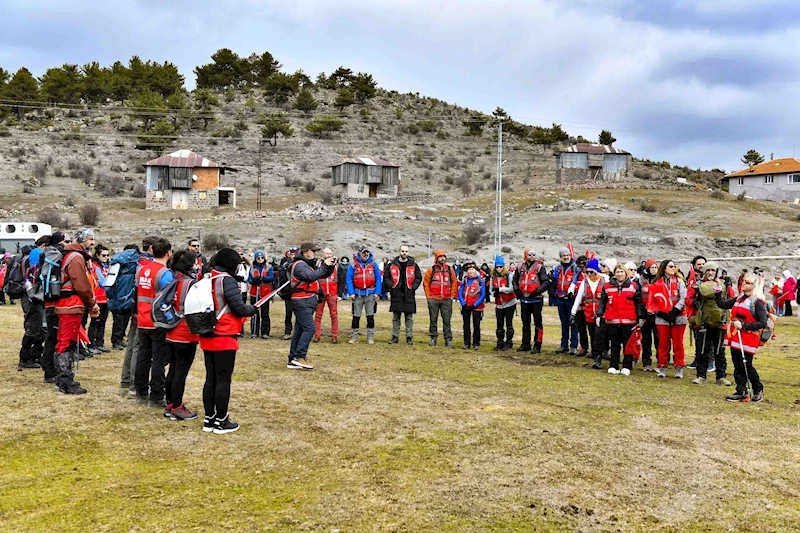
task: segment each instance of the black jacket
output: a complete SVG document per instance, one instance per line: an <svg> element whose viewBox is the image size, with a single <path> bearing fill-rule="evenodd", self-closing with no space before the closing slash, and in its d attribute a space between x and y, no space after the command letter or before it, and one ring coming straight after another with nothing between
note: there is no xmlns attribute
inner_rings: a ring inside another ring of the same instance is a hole
<svg viewBox="0 0 800 533"><path fill-rule="evenodd" d="M412 313L416 313L416 305L415 292L422 282L423 277L420 269L412 257L409 256L407 262L401 263L398 255L391 261L388 268L384 271L383 284L384 292L390 293L390 312ZM391 266L397 265L401 270L400 280L396 288L392 286ZM405 269L410 266L414 267L414 277L410 291L405 282Z"/></svg>

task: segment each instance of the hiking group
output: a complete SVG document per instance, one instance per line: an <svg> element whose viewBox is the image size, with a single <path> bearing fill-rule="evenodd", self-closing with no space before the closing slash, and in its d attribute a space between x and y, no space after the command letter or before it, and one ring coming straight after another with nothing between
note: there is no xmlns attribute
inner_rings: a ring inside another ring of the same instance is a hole
<svg viewBox="0 0 800 533"><path fill-rule="evenodd" d="M449 263L445 250L435 250L433 263L424 273L403 244L394 259L378 263L368 246L361 246L351 258L338 259L331 250L309 242L287 249L280 263L256 249L251 263L242 249L222 248L209 260L201 254L197 238L175 253L167 239L151 235L113 255L107 247L97 243L93 229L83 227L73 237L62 231L41 238L16 257L6 256L0 266L0 282L11 301L20 300L24 315L24 331L19 354L19 369L43 368L45 381L65 394L86 394L73 375L80 361L111 351L105 344L106 318L112 317L110 347L124 351L119 394L160 410L170 420L193 420L198 415L183 404L186 380L199 344L203 352L206 375L203 389L204 431L222 434L238 430L228 413L231 381L240 340L248 320L250 339L269 339L271 331L269 308L273 295L283 299L286 311L283 340L290 340L287 369L313 370L308 358L309 344L322 341L322 320L327 306L331 322L331 343L339 343L338 301L350 299L352 310L349 344L357 345L361 337L361 315L366 315L366 344L375 344L375 315L380 298L389 296L392 321L390 344L400 344L403 321L405 343L413 346L417 290L422 284L429 312L428 347L438 344L440 317L445 348L453 348L452 318L454 301L461 305L464 349L480 350L481 326L488 303L494 302L496 351L511 351L514 346L514 318L519 308L522 330L518 352L542 353L544 336L542 312L545 300L557 308L561 327L558 354L591 357L594 370L608 360L608 374L628 376L639 359L644 370L664 379L671 360L675 378L684 378L684 367L696 369L695 384L705 384L711 371L718 385L729 386L725 348L729 347L736 389L728 401L761 401L764 387L752 362L758 348L772 338L777 311L790 315L797 284L788 270L772 284L773 305L766 304L763 271L743 272L736 283L714 263L698 255L685 276L671 259L621 263L610 257L601 261L589 252L576 258L569 247L559 251L559 262L549 271L534 249L526 249L518 266L497 255L492 268L470 261ZM695 345L694 362L685 365L684 335L689 326Z"/></svg>

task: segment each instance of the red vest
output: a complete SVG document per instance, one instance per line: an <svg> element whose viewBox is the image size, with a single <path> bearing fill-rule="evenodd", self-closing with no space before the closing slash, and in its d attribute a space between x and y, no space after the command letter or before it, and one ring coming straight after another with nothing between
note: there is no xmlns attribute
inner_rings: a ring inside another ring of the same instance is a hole
<svg viewBox="0 0 800 533"><path fill-rule="evenodd" d="M597 311L600 301L601 295L604 289L605 283L604 279L601 275L593 292L590 286L588 279L584 280L584 296L582 302L582 306L587 322L594 322Z"/></svg>
<svg viewBox="0 0 800 533"><path fill-rule="evenodd" d="M529 269L526 262L520 266L519 281L519 288L524 295L533 293L540 288L539 276L538 275L543 263L540 259L536 259Z"/></svg>
<svg viewBox="0 0 800 533"><path fill-rule="evenodd" d="M390 265L390 274L391 278L392 288L396 288L400 281L400 266L394 263ZM406 273L406 287L411 290L415 279L415 265L410 265L405 267Z"/></svg>
<svg viewBox="0 0 800 533"><path fill-rule="evenodd" d="M260 299L267 295L272 289L271 282L266 282L262 279L261 283L257 286L253 284L250 284L249 291L249 296L256 296ZM259 269L255 262L251 269L251 275L253 278L262 277L269 272L270 266L267 262Z"/></svg>
<svg viewBox="0 0 800 533"><path fill-rule="evenodd" d="M739 349L749 354L755 354L760 342L760 334L756 331L748 331L742 330L738 332L732 328L733 333L730 337L730 348ZM734 320L739 320L743 323L751 322L756 322L757 319L751 310L751 297L742 296L736 303L732 309L731 323ZM739 337L739 333L741 334L741 343Z"/></svg>
<svg viewBox="0 0 800 533"><path fill-rule="evenodd" d="M185 319L182 319L176 327L171 330L167 330L166 335L167 340L174 343L195 343L199 342L199 335L192 334L189 329ZM183 306L186 295L194 278L187 277L182 274L178 274L178 282L173 303L173 307L178 314L183 315L184 311Z"/></svg>
<svg viewBox="0 0 800 533"><path fill-rule="evenodd" d="M327 296L338 295L338 277L339 269L338 265L334 265L334 268L332 273L329 277L319 280L319 285L324 295ZM319 261L317 266L321 266L324 262ZM373 278L374 276L374 270L373 272Z"/></svg>
<svg viewBox="0 0 800 533"><path fill-rule="evenodd" d="M674 308L680 300L680 281L677 277L673 277L671 280L665 276L664 283L668 291L670 299Z"/></svg>
<svg viewBox="0 0 800 533"><path fill-rule="evenodd" d="M236 315L228 308L220 315L214 328L214 336L236 336L240 333L243 322L243 318ZM213 280L212 289L212 293L215 304L215 312L219 313L225 308L227 303L224 297L223 281L229 274L216 271L212 271L212 276L220 276Z"/></svg>
<svg viewBox="0 0 800 533"><path fill-rule="evenodd" d="M493 275L491 281L493 289L498 289L510 286L508 285L508 275L500 276L500 277ZM506 294L501 292L495 299L496 305L502 305L512 300L516 297L514 293L510 293Z"/></svg>
<svg viewBox="0 0 800 533"><path fill-rule="evenodd" d="M483 281L481 277L471 278L465 277L462 283L464 284L464 299L467 306L474 306L475 302L480 298L481 288ZM485 299L480 306L476 307L475 310L484 310L485 306Z"/></svg>
<svg viewBox="0 0 800 533"><path fill-rule="evenodd" d="M451 268L446 264L444 268L440 268L437 264L432 267L432 273L429 288L430 295L437 298L448 298L452 296L452 289Z"/></svg>
<svg viewBox="0 0 800 533"><path fill-rule="evenodd" d="M291 299L303 299L312 297L318 295L320 288L320 284L318 280L311 283L302 282L294 276L294 270L298 262L299 261L294 261L290 268L290 285L292 289ZM373 286L374 284L374 269L373 271Z"/></svg>
<svg viewBox="0 0 800 533"><path fill-rule="evenodd" d="M574 282L577 268L574 264L570 264L568 267L564 268L563 264L559 264L557 267L559 270L558 280L555 293L557 297L564 297L568 293L570 285Z"/></svg>
<svg viewBox="0 0 800 533"><path fill-rule="evenodd" d="M74 251L70 251L63 257L61 265L61 295L55 304L55 307L62 308L75 308L84 306L83 302L79 295L74 292L72 281L67 274L67 265L73 261L77 261L81 263L86 271L94 293L94 288L93 279L89 271L83 258L82 254Z"/></svg>
<svg viewBox="0 0 800 533"><path fill-rule="evenodd" d="M108 272L108 268L99 264L95 264L94 261L89 261L89 272L95 287L94 293L97 305L107 304L108 300L104 287L100 284L96 269L100 268L103 275L107 276Z"/></svg>
<svg viewBox="0 0 800 533"><path fill-rule="evenodd" d="M632 325L637 323L637 314L635 304L635 298L636 286L633 282L629 282L627 286L620 286L614 285L610 282L605 284L603 289L608 298L605 310L604 317L606 324L617 324Z"/></svg>
<svg viewBox="0 0 800 533"><path fill-rule="evenodd" d="M145 260L140 262L140 266L137 271L137 322L139 328L144 329L156 329L151 316L152 304L156 296L160 289L160 278L166 269L165 266L152 260Z"/></svg>
<svg viewBox="0 0 800 533"><path fill-rule="evenodd" d="M360 261L356 260L353 263L354 272L353 277L353 284L356 289L362 290L375 288L376 283L375 272L375 264L373 260L365 266Z"/></svg>

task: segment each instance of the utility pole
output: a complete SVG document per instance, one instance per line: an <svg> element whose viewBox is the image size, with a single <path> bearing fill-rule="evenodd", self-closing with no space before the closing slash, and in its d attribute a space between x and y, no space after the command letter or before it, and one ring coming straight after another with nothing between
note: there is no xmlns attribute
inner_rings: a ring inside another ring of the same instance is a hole
<svg viewBox="0 0 800 533"><path fill-rule="evenodd" d="M497 167L496 193L495 226L495 241L496 255L501 255L502 239L502 171L503 157L502 152L503 124L501 120L498 125L498 144Z"/></svg>
<svg viewBox="0 0 800 533"><path fill-rule="evenodd" d="M428 256L431 257L432 255L432 230L430 226L428 228L428 249L429 253Z"/></svg>
<svg viewBox="0 0 800 533"><path fill-rule="evenodd" d="M258 139L258 165L257 188L257 197L256 208L258 211L262 211L262 155L263 139Z"/></svg>

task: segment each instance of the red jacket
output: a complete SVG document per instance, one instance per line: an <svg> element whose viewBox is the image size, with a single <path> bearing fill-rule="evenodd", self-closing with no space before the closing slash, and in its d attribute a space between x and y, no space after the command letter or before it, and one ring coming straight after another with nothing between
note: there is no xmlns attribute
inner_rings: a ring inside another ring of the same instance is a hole
<svg viewBox="0 0 800 533"><path fill-rule="evenodd" d="M166 332L166 339L171 342L176 343L198 343L200 338L198 334L192 334L185 319L182 319L176 327ZM178 282L173 303L173 307L178 314L183 315L184 311L183 305L191 283L196 280L177 271L176 278Z"/></svg>

